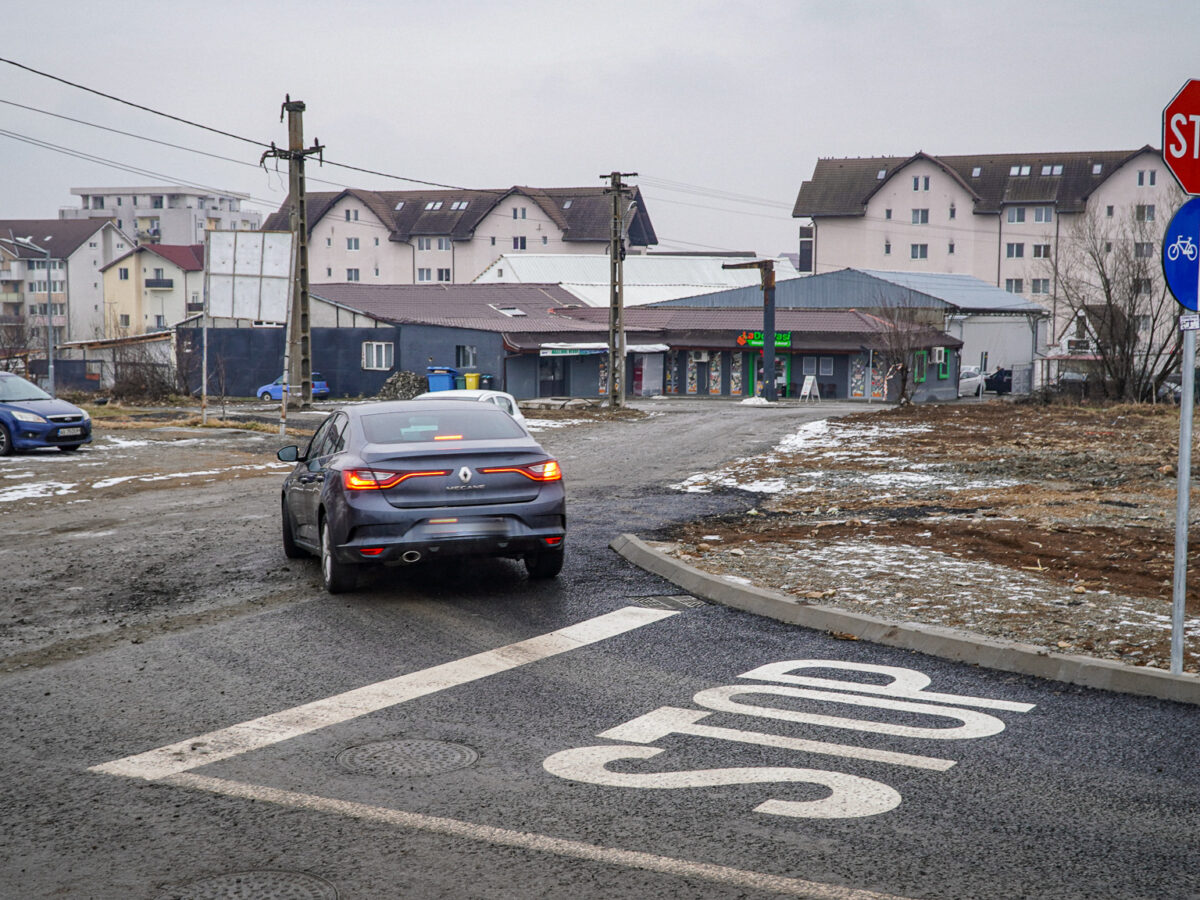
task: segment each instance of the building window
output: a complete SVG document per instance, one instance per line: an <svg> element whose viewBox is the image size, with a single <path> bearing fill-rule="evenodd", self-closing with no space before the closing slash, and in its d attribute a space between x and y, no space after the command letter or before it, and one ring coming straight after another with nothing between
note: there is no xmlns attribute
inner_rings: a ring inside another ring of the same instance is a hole
<svg viewBox="0 0 1200 900"><path fill-rule="evenodd" d="M543 235L541 240L543 245L548 245L548 237L547 235Z"/></svg>
<svg viewBox="0 0 1200 900"><path fill-rule="evenodd" d="M1024 207L1009 207L1007 213L1007 221L1010 223L1024 223L1026 220L1026 211Z"/></svg>
<svg viewBox="0 0 1200 900"><path fill-rule="evenodd" d="M440 282L451 282L451 268L437 268L437 280Z"/></svg>
<svg viewBox="0 0 1200 900"><path fill-rule="evenodd" d="M1106 217L1111 219L1114 215L1114 206L1108 205L1106 208Z"/></svg>
<svg viewBox="0 0 1200 900"><path fill-rule="evenodd" d="M1023 292L1023 279L1018 278L1014 279L1010 278L1011 279L1006 279L1005 290L1010 293L1019 294Z"/></svg>
<svg viewBox="0 0 1200 900"><path fill-rule="evenodd" d="M522 207L521 208L513 207L512 210L514 219L526 219L526 208Z"/></svg>
<svg viewBox="0 0 1200 900"><path fill-rule="evenodd" d="M955 243L952 241L948 243L948 255L953 255L955 252Z"/></svg>
<svg viewBox="0 0 1200 900"><path fill-rule="evenodd" d="M526 236L521 236L519 237L513 237L513 250L526 250Z"/></svg>
<svg viewBox="0 0 1200 900"><path fill-rule="evenodd" d="M375 236L374 240L374 244L375 246L379 246L379 238Z"/></svg>
<svg viewBox="0 0 1200 900"><path fill-rule="evenodd" d="M394 211L401 211L404 207L406 201L400 201L395 204Z"/></svg>
<svg viewBox="0 0 1200 900"><path fill-rule="evenodd" d="M346 240L347 246L347 250L356 251L360 249L359 241L359 237L348 237Z"/></svg>
<svg viewBox="0 0 1200 900"><path fill-rule="evenodd" d="M1034 221L1038 223L1048 223L1052 221L1053 213L1053 207L1049 206L1040 206L1034 208Z"/></svg>
<svg viewBox="0 0 1200 900"><path fill-rule="evenodd" d="M358 209L346 209L345 212L345 221L358 221Z"/></svg>
<svg viewBox="0 0 1200 900"><path fill-rule="evenodd" d="M130 316L127 314L119 314L119 323L120 327L129 327L130 323Z"/></svg>
<svg viewBox="0 0 1200 900"><path fill-rule="evenodd" d="M447 251L451 249L451 239L448 237L439 237L437 240L437 249L440 251Z"/></svg>
<svg viewBox="0 0 1200 900"><path fill-rule="evenodd" d="M394 345L390 342L362 342L362 369L369 370L385 371L392 369L393 361Z"/></svg>
<svg viewBox="0 0 1200 900"><path fill-rule="evenodd" d="M1050 259L1050 244L1034 244L1032 247L1032 254L1035 259Z"/></svg>
<svg viewBox="0 0 1200 900"><path fill-rule="evenodd" d="M1006 257L1012 259L1024 258L1024 243L1013 243L1011 242L1006 244Z"/></svg>
<svg viewBox="0 0 1200 900"><path fill-rule="evenodd" d="M1135 329L1139 332L1149 332L1151 329L1152 316L1148 315L1140 314L1134 316Z"/></svg>
<svg viewBox="0 0 1200 900"><path fill-rule="evenodd" d="M1027 176L1031 174L1032 169L1031 165L1013 165L1010 169L1010 177Z"/></svg>
<svg viewBox="0 0 1200 900"><path fill-rule="evenodd" d="M418 237L417 242L417 249L422 251L431 249L432 239L428 237Z"/></svg>
<svg viewBox="0 0 1200 900"><path fill-rule="evenodd" d="M428 282L432 281L432 268L423 267L417 269L418 282Z"/></svg>
<svg viewBox="0 0 1200 900"><path fill-rule="evenodd" d="M1050 294L1050 278L1035 278L1031 280L1031 293L1035 295L1040 294Z"/></svg>
<svg viewBox="0 0 1200 900"><path fill-rule="evenodd" d="M948 218L952 220L956 218L956 206L951 202L948 213Z"/></svg>
<svg viewBox="0 0 1200 900"><path fill-rule="evenodd" d="M819 363L819 376L832 376L834 373L834 361L833 357L821 356Z"/></svg>
<svg viewBox="0 0 1200 900"><path fill-rule="evenodd" d="M331 248L332 244L332 238L327 236L326 241L326 246Z"/></svg>
<svg viewBox="0 0 1200 900"><path fill-rule="evenodd" d="M885 241L884 248L884 255L891 255L891 245L890 241Z"/></svg>
<svg viewBox="0 0 1200 900"><path fill-rule="evenodd" d="M877 180L882 181L886 176L887 168L878 170L877 175Z"/></svg>
<svg viewBox="0 0 1200 900"><path fill-rule="evenodd" d="M1153 286L1151 279L1145 278L1147 279L1136 279L1135 282L1136 291L1140 294L1151 294Z"/></svg>
<svg viewBox="0 0 1200 900"><path fill-rule="evenodd" d="M495 247L496 243L496 238L495 236L491 236L490 241L490 245Z"/></svg>
<svg viewBox="0 0 1200 900"><path fill-rule="evenodd" d="M1061 176L1063 172L1063 166L1060 164L1046 164L1041 167L1041 175L1046 176Z"/></svg>
<svg viewBox="0 0 1200 900"><path fill-rule="evenodd" d="M977 178L981 176L981 167L973 167L971 178Z"/></svg>
<svg viewBox="0 0 1200 900"><path fill-rule="evenodd" d="M1150 242L1137 242L1134 244L1135 254L1135 258L1151 258L1153 255L1153 244Z"/></svg>
<svg viewBox="0 0 1200 900"><path fill-rule="evenodd" d="M380 271L378 266L375 266L373 272L373 273L375 277L379 277Z"/></svg>
<svg viewBox="0 0 1200 900"><path fill-rule="evenodd" d="M125 267L120 267L118 270L118 276L120 281L125 281L129 280L129 269Z"/></svg>
<svg viewBox="0 0 1200 900"><path fill-rule="evenodd" d="M912 181L914 191L918 191L920 183L920 176L913 176Z"/></svg>
<svg viewBox="0 0 1200 900"><path fill-rule="evenodd" d="M469 201L463 200L458 201L453 201L451 205L451 210L458 211L464 210L467 208Z"/></svg>
<svg viewBox="0 0 1200 900"><path fill-rule="evenodd" d="M1155 221L1155 205L1137 205L1135 208L1135 217L1138 222L1151 222Z"/></svg>
<svg viewBox="0 0 1200 900"><path fill-rule="evenodd" d="M458 345L455 349L455 364L456 368L476 368L478 355L476 346L472 345Z"/></svg>
<svg viewBox="0 0 1200 900"><path fill-rule="evenodd" d="M928 256L928 244L921 243L923 244L912 244L910 248L911 259L926 259Z"/></svg>
<svg viewBox="0 0 1200 900"><path fill-rule="evenodd" d="M913 176L913 190L916 191L922 190L926 191L930 190L930 176Z"/></svg>
<svg viewBox="0 0 1200 900"><path fill-rule="evenodd" d="M892 209L888 207L885 211L885 219L888 220L892 219Z"/></svg>
<svg viewBox="0 0 1200 900"><path fill-rule="evenodd" d="M911 213L912 217L912 224L928 224L929 218L929 210L926 208L922 209L912 209Z"/></svg>
<svg viewBox="0 0 1200 900"><path fill-rule="evenodd" d="M349 282L356 282L360 280L359 275L359 268L347 268L346 273L346 280Z"/></svg>
<svg viewBox="0 0 1200 900"><path fill-rule="evenodd" d="M1137 174L1137 186L1154 186L1156 182L1156 170L1139 170Z"/></svg>

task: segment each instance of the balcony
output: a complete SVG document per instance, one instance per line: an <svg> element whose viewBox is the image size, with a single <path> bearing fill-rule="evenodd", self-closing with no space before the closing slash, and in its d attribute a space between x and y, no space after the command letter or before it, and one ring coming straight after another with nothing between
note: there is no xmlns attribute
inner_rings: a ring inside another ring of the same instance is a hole
<svg viewBox="0 0 1200 900"><path fill-rule="evenodd" d="M154 290L168 290L173 289L173 278L150 278L145 280L145 287Z"/></svg>

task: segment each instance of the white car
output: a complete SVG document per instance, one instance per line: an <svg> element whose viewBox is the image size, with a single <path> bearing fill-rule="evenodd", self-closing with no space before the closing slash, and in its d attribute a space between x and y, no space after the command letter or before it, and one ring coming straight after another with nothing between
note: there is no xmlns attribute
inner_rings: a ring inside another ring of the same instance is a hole
<svg viewBox="0 0 1200 900"><path fill-rule="evenodd" d="M514 397L510 394L505 392L487 389L461 389L455 390L436 391L423 393L412 399L419 400L462 400L483 402L496 406L505 411L524 427L526 421Z"/></svg>
<svg viewBox="0 0 1200 900"><path fill-rule="evenodd" d="M984 376L977 366L963 366L960 370L958 392L958 397L971 396L981 396L984 389Z"/></svg>

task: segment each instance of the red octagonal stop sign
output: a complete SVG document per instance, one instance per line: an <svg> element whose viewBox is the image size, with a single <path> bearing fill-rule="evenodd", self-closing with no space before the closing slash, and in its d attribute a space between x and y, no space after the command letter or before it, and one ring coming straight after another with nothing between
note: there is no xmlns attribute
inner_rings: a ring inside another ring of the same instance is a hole
<svg viewBox="0 0 1200 900"><path fill-rule="evenodd" d="M1200 79L1187 81L1165 108L1163 114L1163 155L1165 163L1187 194L1200 194Z"/></svg>

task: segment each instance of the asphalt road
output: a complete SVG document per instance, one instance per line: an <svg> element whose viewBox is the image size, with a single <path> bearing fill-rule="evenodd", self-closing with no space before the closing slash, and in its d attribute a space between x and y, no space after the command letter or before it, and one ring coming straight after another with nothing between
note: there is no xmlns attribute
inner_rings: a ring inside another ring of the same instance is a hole
<svg viewBox="0 0 1200 900"><path fill-rule="evenodd" d="M336 599L320 593L315 564L285 563L277 544L277 474L141 490L118 499L5 512L0 570L21 592L5 598L4 618L27 616L37 561L60 573L49 593L72 592L67 633L7 627L6 650L23 665L1 676L4 791L0 795L0 897L241 897L440 898L617 897L1200 898L1200 759L1196 708L1037 681L799 629L691 600L606 549L619 531L650 535L670 522L749 506L744 494L679 494L665 485L735 456L763 451L800 422L837 410L678 403L645 420L542 432L542 442L564 462L570 500L567 564L554 583L529 583L519 565L503 561L389 572ZM908 691L871 691L897 677ZM800 668L805 660L859 668Z"/></svg>

